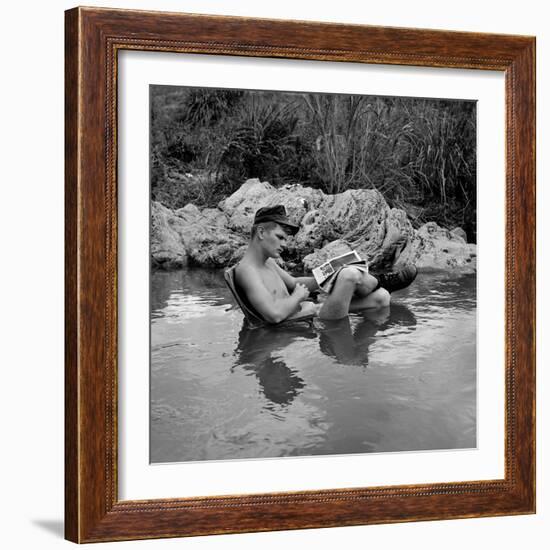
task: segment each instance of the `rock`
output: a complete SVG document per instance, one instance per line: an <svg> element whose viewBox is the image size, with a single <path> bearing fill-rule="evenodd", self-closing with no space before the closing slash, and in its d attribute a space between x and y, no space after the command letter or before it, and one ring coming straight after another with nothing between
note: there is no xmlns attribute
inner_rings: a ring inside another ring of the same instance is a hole
<svg viewBox="0 0 550 550"><path fill-rule="evenodd" d="M229 230L227 218L224 213L217 209L208 208L201 211L194 205L187 205L174 212L157 202L152 202L152 221L151 254L155 267L166 269L178 268L189 264L207 267L223 267L239 260L244 252L247 239Z"/></svg>
<svg viewBox="0 0 550 550"><path fill-rule="evenodd" d="M267 205L269 199L277 190L267 182L262 182L258 179L249 179L234 193L224 200L220 202L218 206L229 218L229 226L232 230L244 233L249 233L252 226L254 215L257 209L263 206Z"/></svg>
<svg viewBox="0 0 550 550"><path fill-rule="evenodd" d="M253 210L254 206L258 204L263 205L263 201L272 195L276 190L272 185L267 182L261 182L258 178L253 178L245 181L238 190L218 204L218 207L230 217L239 207L243 211L248 209Z"/></svg>
<svg viewBox="0 0 550 550"><path fill-rule="evenodd" d="M235 232L230 229L226 215L217 208L207 208L197 213L189 209L184 216L179 215L172 220L172 225L177 232L183 245L187 251L188 260L189 264L205 267L224 267L238 261L244 252L247 239L241 234Z"/></svg>
<svg viewBox="0 0 550 550"><path fill-rule="evenodd" d="M415 264L419 270L451 270L466 273L476 272L476 246L465 243L462 238L445 229L440 227L434 222L429 222L416 231L411 226L402 210L392 209L385 220L386 230L384 239L378 248L372 248L372 241L367 240L354 242L342 239L335 240L305 256L303 260L303 269L310 270L331 258L355 249L361 257L368 260L370 269L374 272L398 269L409 263Z"/></svg>
<svg viewBox="0 0 550 550"><path fill-rule="evenodd" d="M382 268L391 265L396 257L415 233L404 211L397 209L390 209L381 194L375 190L349 190L340 194L326 196L319 208L307 213L302 220L302 227L296 237L296 248L306 254L336 240L344 240L373 266Z"/></svg>
<svg viewBox="0 0 550 550"><path fill-rule="evenodd" d="M187 204L185 207L175 210L172 216L169 217L168 222L171 228L178 233L179 237L185 247L185 236L188 235L190 228L193 228L201 217L201 212L199 208L192 204Z"/></svg>
<svg viewBox="0 0 550 550"><path fill-rule="evenodd" d="M368 259L370 267L373 271L390 270L402 252L413 237L415 232L406 214L403 210L392 208L389 212L385 220L385 231L383 239L381 243L373 242L372 238L363 242L356 243L355 247L362 258Z"/></svg>
<svg viewBox="0 0 550 550"><path fill-rule="evenodd" d="M227 229L228 223L227 217L224 213L217 209L209 208L205 208L201 213L201 218L196 223L204 225L217 230L223 230Z"/></svg>
<svg viewBox="0 0 550 550"><path fill-rule="evenodd" d="M243 238L233 233L227 233L205 232L196 235L189 245L188 252L189 264L203 267L222 268L233 264L240 260L246 249L246 240Z"/></svg>
<svg viewBox="0 0 550 550"><path fill-rule="evenodd" d="M450 231L440 227L434 222L428 222L418 229L413 237L399 256L395 265L396 268L407 263L414 263L421 270L451 270L466 273L472 273L476 271L476 263L477 253L475 244L467 244L462 237L458 236Z"/></svg>
<svg viewBox="0 0 550 550"><path fill-rule="evenodd" d="M307 252L320 247L325 243L338 239L343 239L352 242L366 235L375 240L382 241L384 233L383 223L389 209L382 196L376 190L348 190L343 193L332 195L325 195L319 207L306 215L302 221L302 227L296 238L296 246Z"/></svg>
<svg viewBox="0 0 550 550"><path fill-rule="evenodd" d="M407 263L415 263L420 270L458 270L462 272L474 272L476 268L476 245L466 243L464 231L459 227L450 232L431 221L415 231L404 210L389 207L381 194L373 189L350 190L334 195L326 195L320 191L299 185L286 185L278 189L257 179L249 179L234 193L219 203L218 208L208 208L201 210L190 203L174 212L157 202L152 202L152 225L151 252L154 265L163 268L181 267L188 264L209 267L225 267L238 261L246 249L254 215L258 208L277 204L284 204L292 222L301 227L295 237L288 240L287 265L310 270L330 258L354 249L368 262L373 271L394 269Z"/></svg>
<svg viewBox="0 0 550 550"><path fill-rule="evenodd" d="M308 187L304 187L300 185L284 185L273 194L266 205L269 206L280 204L284 205L288 216L291 222L296 225L300 226L305 215L310 211L318 208L326 197L322 191Z"/></svg>
<svg viewBox="0 0 550 550"><path fill-rule="evenodd" d="M175 212L173 217L169 221L170 226L177 232L184 246L188 248L197 237L206 232L223 233L228 231L228 220L224 213L217 209L207 208L201 212L197 207L197 212L189 209L184 213L181 211L187 209L188 205L187 206Z"/></svg>
<svg viewBox="0 0 550 550"><path fill-rule="evenodd" d="M165 269L171 269L180 268L187 265L187 256L185 248L178 233L172 226L170 221L174 216L173 212L154 200L151 206L151 257L153 265Z"/></svg>
<svg viewBox="0 0 550 550"><path fill-rule="evenodd" d="M200 215L200 209L196 206L190 203L182 208L175 210L174 214L179 217L186 220L196 217Z"/></svg>
<svg viewBox="0 0 550 550"><path fill-rule="evenodd" d="M450 232L456 236L461 237L467 244L467 235L465 231L460 227L456 227L450 231Z"/></svg>
<svg viewBox="0 0 550 550"><path fill-rule="evenodd" d="M322 248L314 251L303 258L303 266L305 270L309 271L334 257L350 252L352 248L349 243L340 239L327 244Z"/></svg>
<svg viewBox="0 0 550 550"><path fill-rule="evenodd" d="M318 206L324 198L322 191L299 185L286 185L277 189L266 182L262 182L258 179L249 179L232 195L219 203L219 208L229 217L229 226L232 230L248 234L252 226L255 213L261 207L281 204L285 206L288 216L292 223L300 225L303 217L309 210Z"/></svg>

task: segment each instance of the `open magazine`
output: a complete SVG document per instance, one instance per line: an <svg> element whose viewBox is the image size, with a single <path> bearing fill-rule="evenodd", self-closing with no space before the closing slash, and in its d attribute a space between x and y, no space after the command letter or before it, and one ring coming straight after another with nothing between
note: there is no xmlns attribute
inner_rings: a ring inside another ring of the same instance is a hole
<svg viewBox="0 0 550 550"><path fill-rule="evenodd" d="M368 264L366 260L362 260L356 251L354 250L331 259L312 270L312 273L317 283L322 290L330 294L330 292L338 274L343 267L348 265L352 265L365 272L368 273Z"/></svg>

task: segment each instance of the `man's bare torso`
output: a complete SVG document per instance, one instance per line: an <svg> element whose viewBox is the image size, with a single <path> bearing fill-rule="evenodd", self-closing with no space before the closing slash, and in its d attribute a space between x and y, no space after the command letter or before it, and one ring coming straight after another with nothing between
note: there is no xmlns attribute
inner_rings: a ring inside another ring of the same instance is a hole
<svg viewBox="0 0 550 550"><path fill-rule="evenodd" d="M274 264L274 260L268 259L263 266L258 267L244 257L236 269L237 283L239 278L239 273L241 270L245 270L254 277L261 281L263 285L273 297L275 300L288 297L289 293L287 288L283 280L279 274Z"/></svg>

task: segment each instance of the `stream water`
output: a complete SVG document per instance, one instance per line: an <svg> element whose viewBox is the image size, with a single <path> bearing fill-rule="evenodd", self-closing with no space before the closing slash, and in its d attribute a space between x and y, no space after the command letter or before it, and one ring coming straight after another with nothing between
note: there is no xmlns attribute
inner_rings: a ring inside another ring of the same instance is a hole
<svg viewBox="0 0 550 550"><path fill-rule="evenodd" d="M222 271L187 269L173 272L153 272L151 286L151 399L150 422L151 462L176 462L204 460L469 448L476 447L476 277L421 273L410 288L394 294L390 308L356 314L335 323L316 320L314 329L304 324L282 329L245 329L242 316L223 280Z"/></svg>

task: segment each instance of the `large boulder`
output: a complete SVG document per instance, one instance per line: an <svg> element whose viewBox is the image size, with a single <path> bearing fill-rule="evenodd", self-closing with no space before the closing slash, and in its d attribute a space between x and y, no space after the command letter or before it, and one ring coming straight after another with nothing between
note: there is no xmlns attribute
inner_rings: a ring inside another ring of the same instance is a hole
<svg viewBox="0 0 550 550"><path fill-rule="evenodd" d="M244 233L250 231L255 212L259 208L266 205L268 201L277 190L267 182L262 182L258 179L249 179L244 182L238 190L224 200L219 203L218 207L227 215L229 227L233 230Z"/></svg>
<svg viewBox="0 0 550 550"><path fill-rule="evenodd" d="M188 264L193 265L220 268L231 264L239 260L244 252L247 239L241 234L237 233L230 229L227 216L220 210L215 208L206 208L201 211L192 205L188 205L176 211L171 223L172 227L177 231L181 241L187 252Z"/></svg>
<svg viewBox="0 0 550 550"><path fill-rule="evenodd" d="M414 236L415 232L405 212L401 209L391 208L384 222L385 231L383 239L381 243L373 243L371 239L364 242L358 242L355 247L362 258L368 259L372 270L387 270L391 269L402 252Z"/></svg>
<svg viewBox="0 0 550 550"><path fill-rule="evenodd" d="M266 182L262 182L258 179L249 179L233 194L218 204L219 208L227 215L229 228L235 231L248 234L253 224L254 215L259 208L281 204L285 206L288 217L295 225L300 225L302 219L308 211L317 207L323 199L324 194L319 190L299 185L285 185L277 189Z"/></svg>
<svg viewBox="0 0 550 550"><path fill-rule="evenodd" d="M310 211L318 208L326 197L322 191L297 184L293 185L285 185L277 189L275 194L270 197L268 202L263 206L271 206L281 204L285 207L287 215L293 224L300 226L305 215Z"/></svg>
<svg viewBox="0 0 550 550"><path fill-rule="evenodd" d="M173 211L169 209L154 200L151 206L151 259L154 266L166 269L171 269L180 268L187 265L187 256L185 247L178 233L171 224L171 220L175 217Z"/></svg>
<svg viewBox="0 0 550 550"><path fill-rule="evenodd" d="M229 229L227 216L218 209L209 208L201 210L191 204L174 211L153 200L152 210L151 253L154 267L169 269L179 268L188 265L195 265L205 267L223 267L238 261L244 252L247 240L244 236Z"/></svg>
<svg viewBox="0 0 550 550"><path fill-rule="evenodd" d="M414 263L421 270L451 270L466 273L472 273L476 271L477 250L475 244L467 244L461 236L439 226L434 222L428 222L418 229L413 237L402 251L396 261L396 267L409 263Z"/></svg>
<svg viewBox="0 0 550 550"><path fill-rule="evenodd" d="M304 256L336 240L342 240L358 251L362 258L367 259L370 263L382 268L392 264L396 256L405 246L414 233L413 229L404 211L397 209L390 209L383 197L377 190L350 190L334 195L326 195L319 208L309 212L303 217L301 229L296 237L296 247Z"/></svg>
<svg viewBox="0 0 550 550"><path fill-rule="evenodd" d="M366 235L376 241L382 242L384 234L383 224L389 208L380 193L374 190L364 190L348 190L343 193L332 195L325 195L319 207L310 212L303 218L301 230L296 237L296 247L308 252L336 239L344 239L352 242Z"/></svg>
<svg viewBox="0 0 550 550"><path fill-rule="evenodd" d="M249 210L251 211L257 207L264 205L264 201L268 199L272 194L276 192L276 188L267 182L261 182L258 178L253 178L245 181L239 188L239 189L218 204L218 207L230 217L237 209L245 211Z"/></svg>

